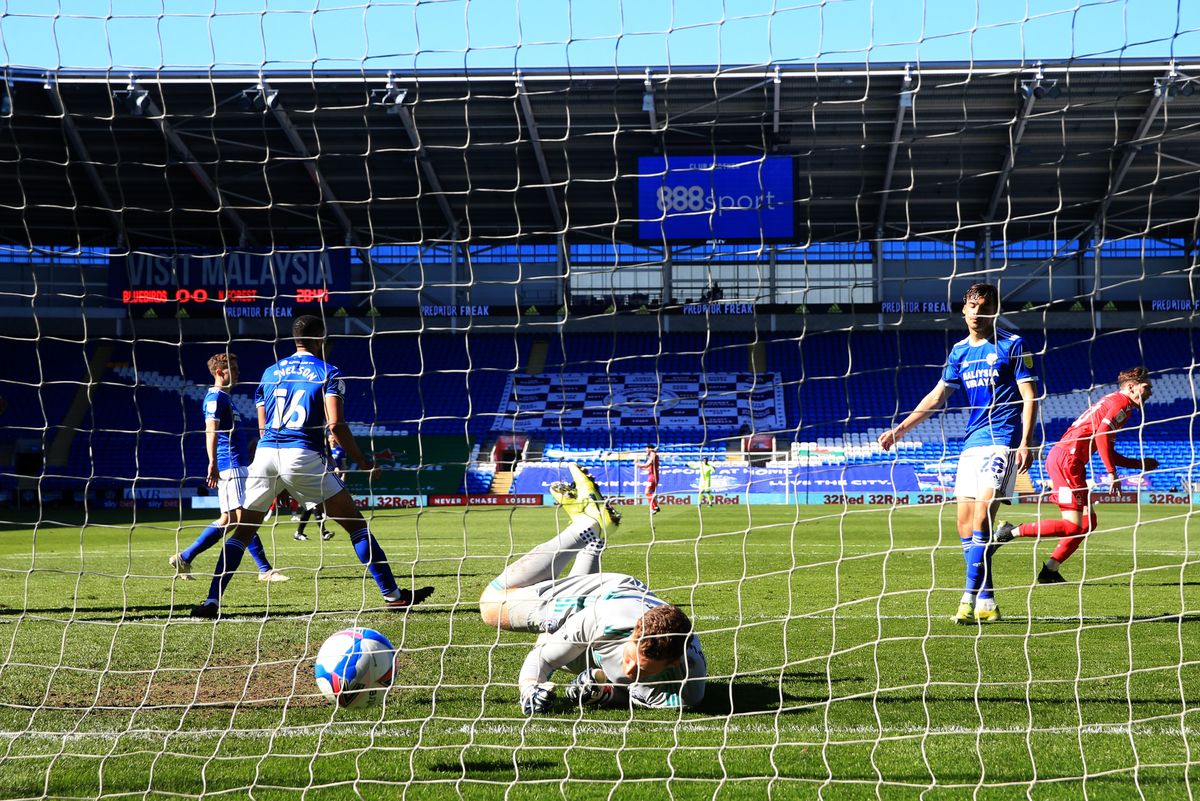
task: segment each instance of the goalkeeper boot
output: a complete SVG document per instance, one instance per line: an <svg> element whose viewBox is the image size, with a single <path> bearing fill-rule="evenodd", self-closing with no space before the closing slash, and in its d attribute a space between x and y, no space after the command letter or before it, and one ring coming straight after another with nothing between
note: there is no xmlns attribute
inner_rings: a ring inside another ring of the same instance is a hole
<svg viewBox="0 0 1200 801"><path fill-rule="evenodd" d="M994 542L998 544L1002 544L1010 542L1017 536L1016 532L1017 526L1006 521L999 521L994 536Z"/></svg>
<svg viewBox="0 0 1200 801"><path fill-rule="evenodd" d="M976 623L983 625L999 622L1001 618L1000 610L994 601L978 602L974 609L974 618Z"/></svg>
<svg viewBox="0 0 1200 801"><path fill-rule="evenodd" d="M176 570L175 577L185 580L195 580L191 573L191 566L190 562L185 561L181 553L178 553L168 558L169 564Z"/></svg>
<svg viewBox="0 0 1200 801"><path fill-rule="evenodd" d="M260 571L258 575L258 581L263 582L272 583L285 582L291 580L288 576L275 569L271 569L264 571Z"/></svg>
<svg viewBox="0 0 1200 801"><path fill-rule="evenodd" d="M1037 577L1037 583L1045 585L1066 583L1067 581L1059 571L1051 569L1043 565Z"/></svg>
<svg viewBox="0 0 1200 801"><path fill-rule="evenodd" d="M293 538L298 541L308 541L308 536L304 533L298 530L293 534Z"/></svg>
<svg viewBox="0 0 1200 801"><path fill-rule="evenodd" d="M972 625L976 623L975 616L975 610L973 604L969 602L961 602L956 613L952 618L955 623L961 625Z"/></svg>
<svg viewBox="0 0 1200 801"><path fill-rule="evenodd" d="M553 483L549 487L549 492L558 504L573 522L584 514L589 501L585 498L580 498L575 483L558 481Z"/></svg>
<svg viewBox="0 0 1200 801"><path fill-rule="evenodd" d="M574 484L562 481L555 481L550 484L548 488L550 494L558 504L566 509L570 505L574 505L577 499L576 488Z"/></svg>
<svg viewBox="0 0 1200 801"><path fill-rule="evenodd" d="M603 530L607 531L610 527L614 528L619 525L620 516L615 514L611 506L600 491L596 482L587 471L574 464L569 464L569 469L574 480L573 484L575 488L577 497L581 504L582 513L591 519L599 522Z"/></svg>

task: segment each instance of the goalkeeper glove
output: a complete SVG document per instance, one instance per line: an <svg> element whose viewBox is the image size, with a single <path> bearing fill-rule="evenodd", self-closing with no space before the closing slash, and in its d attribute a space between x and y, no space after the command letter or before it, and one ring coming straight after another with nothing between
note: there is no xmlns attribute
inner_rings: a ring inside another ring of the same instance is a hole
<svg viewBox="0 0 1200 801"><path fill-rule="evenodd" d="M555 685L550 682L531 684L523 688L521 692L521 706L523 713L530 716L548 712L555 695Z"/></svg>
<svg viewBox="0 0 1200 801"><path fill-rule="evenodd" d="M585 670L576 676L567 686L565 691L568 699L576 705L590 707L607 707L612 705L614 698L614 688L612 684L598 682L590 670Z"/></svg>

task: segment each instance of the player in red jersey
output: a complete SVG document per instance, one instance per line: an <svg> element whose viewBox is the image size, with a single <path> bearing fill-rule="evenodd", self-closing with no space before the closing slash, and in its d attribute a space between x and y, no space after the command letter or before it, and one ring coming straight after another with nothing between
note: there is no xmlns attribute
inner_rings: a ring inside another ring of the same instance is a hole
<svg viewBox="0 0 1200 801"><path fill-rule="evenodd" d="M1118 374L1118 391L1107 395L1084 412L1063 435L1047 456L1047 469L1052 482L1052 500L1061 510L1061 519L1045 519L1016 526L1001 521L995 538L1002 543L1017 537L1057 536L1061 538L1050 559L1045 562L1036 579L1041 585L1065 582L1058 569L1080 546L1097 524L1095 506L1089 495L1086 473L1092 454L1098 451L1107 471L1111 494L1119 494L1121 489L1117 467L1147 471L1155 470L1159 464L1154 458L1132 459L1115 452L1114 435L1127 424L1135 409L1140 409L1153 394L1147 368L1139 366Z"/></svg>
<svg viewBox="0 0 1200 801"><path fill-rule="evenodd" d="M636 463L636 467L647 472L647 480L645 493L647 498L651 514L657 514L661 509L656 499L656 492L659 481L659 458L654 445L647 445L645 459Z"/></svg>

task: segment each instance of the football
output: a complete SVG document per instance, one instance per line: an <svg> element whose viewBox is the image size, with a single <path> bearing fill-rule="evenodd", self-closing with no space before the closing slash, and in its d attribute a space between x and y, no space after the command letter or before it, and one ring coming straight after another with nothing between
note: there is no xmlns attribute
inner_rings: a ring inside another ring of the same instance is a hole
<svg viewBox="0 0 1200 801"><path fill-rule="evenodd" d="M380 703L393 678L395 650L388 638L378 631L367 628L351 628L332 634L322 645L317 656L314 670L317 686L324 697L341 708L360 708Z"/></svg>

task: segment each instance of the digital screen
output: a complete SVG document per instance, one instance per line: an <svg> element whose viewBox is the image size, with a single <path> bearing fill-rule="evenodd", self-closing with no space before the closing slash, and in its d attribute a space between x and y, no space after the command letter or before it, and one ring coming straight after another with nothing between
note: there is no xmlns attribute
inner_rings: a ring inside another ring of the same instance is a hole
<svg viewBox="0 0 1200 801"><path fill-rule="evenodd" d="M662 241L748 240L753 241L788 239L795 234L794 169L792 158L785 156L661 156L639 157L638 216L638 235L641 240Z"/></svg>
<svg viewBox="0 0 1200 801"><path fill-rule="evenodd" d="M232 306L240 304L305 304L334 302L336 293L348 291L350 282L349 252L341 250L290 253L242 251L214 256L186 253L138 253L112 259L109 274L110 298L128 306L166 304Z"/></svg>

